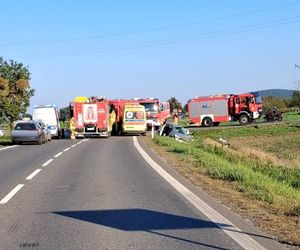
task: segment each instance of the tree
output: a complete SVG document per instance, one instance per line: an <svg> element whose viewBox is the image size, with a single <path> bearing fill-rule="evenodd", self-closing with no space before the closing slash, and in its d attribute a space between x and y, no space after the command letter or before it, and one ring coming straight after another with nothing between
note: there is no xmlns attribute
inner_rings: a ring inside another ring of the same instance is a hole
<svg viewBox="0 0 300 250"><path fill-rule="evenodd" d="M63 118L63 120L70 120L71 116L70 111L70 107L65 107L61 109L60 110L61 118Z"/></svg>
<svg viewBox="0 0 300 250"><path fill-rule="evenodd" d="M171 113L172 112L176 111L174 110L178 111L182 111L183 109L181 103L174 97L172 97L168 100L170 104Z"/></svg>
<svg viewBox="0 0 300 250"><path fill-rule="evenodd" d="M30 77L30 73L28 68L21 63L11 60L9 62L0 57L0 117L5 117L11 123L26 113L26 111L30 103L30 99L34 94L34 89L31 89L29 83Z"/></svg>
<svg viewBox="0 0 300 250"><path fill-rule="evenodd" d="M268 97L263 97L263 108L264 110L273 109L271 108L275 107L279 109L283 109L287 108L287 100L285 99L273 96L266 96Z"/></svg>
<svg viewBox="0 0 300 250"><path fill-rule="evenodd" d="M299 90L295 90L293 93L291 100L291 104L293 107L297 107L300 108L300 92Z"/></svg>

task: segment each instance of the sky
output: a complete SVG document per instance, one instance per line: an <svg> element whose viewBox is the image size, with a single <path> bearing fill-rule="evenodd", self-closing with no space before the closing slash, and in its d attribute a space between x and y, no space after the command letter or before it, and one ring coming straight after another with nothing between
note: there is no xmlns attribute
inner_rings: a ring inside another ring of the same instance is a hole
<svg viewBox="0 0 300 250"><path fill-rule="evenodd" d="M1 14L0 56L7 60L12 59L29 67L31 74L30 86L36 90L29 111L34 105L47 104L54 104L65 108L75 96L104 96L111 98L157 97L163 101L175 96L184 105L189 98L214 94L239 93L273 88L292 89L296 87L295 81L300 79L300 70L294 67L300 63L300 1L292 0L253 0L249 1L231 0L155 0L148 1L134 0L87 0L83 1L59 0L28 0L24 1L10 0L0 0Z"/></svg>

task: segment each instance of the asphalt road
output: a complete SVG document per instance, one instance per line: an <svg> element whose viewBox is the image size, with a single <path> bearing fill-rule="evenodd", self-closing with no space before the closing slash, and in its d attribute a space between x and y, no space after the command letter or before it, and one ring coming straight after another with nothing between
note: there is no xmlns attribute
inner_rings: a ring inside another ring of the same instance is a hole
<svg viewBox="0 0 300 250"><path fill-rule="evenodd" d="M241 245L233 239L223 230L227 225L219 225L209 220L207 216L180 193L171 185L156 172L144 159L134 145L132 137L112 137L108 139L93 139L77 141L65 140L56 140L44 145L23 145L0 151L0 249L18 249L22 248L39 249L242 249ZM163 168L196 194L229 220L235 223L249 237L253 237L263 247L267 249L279 249L283 247L258 231L214 201L170 170L166 164L150 152L139 138L141 145Z"/></svg>

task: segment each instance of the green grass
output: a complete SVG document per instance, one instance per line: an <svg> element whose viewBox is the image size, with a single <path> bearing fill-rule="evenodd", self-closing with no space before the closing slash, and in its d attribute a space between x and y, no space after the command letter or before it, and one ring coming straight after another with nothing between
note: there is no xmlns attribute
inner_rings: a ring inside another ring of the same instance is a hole
<svg viewBox="0 0 300 250"><path fill-rule="evenodd" d="M4 136L0 137L0 145L5 146L11 144L11 140L10 135L11 130L9 126L10 125L4 124L2 124L1 127L4 128L5 134Z"/></svg>
<svg viewBox="0 0 300 250"><path fill-rule="evenodd" d="M283 124L281 125L277 124L273 124L275 125L264 126L260 126L257 128L250 126L229 128L219 129L199 130L194 132L195 139L196 138L205 138L209 137L215 139L222 137L220 138L228 139L234 137L260 136L267 135L271 136L274 135L280 135L288 133L300 132L300 126L299 126L292 124Z"/></svg>
<svg viewBox="0 0 300 250"><path fill-rule="evenodd" d="M5 137L0 137L0 145L5 146L12 144L11 143L11 138L8 136L3 136Z"/></svg>
<svg viewBox="0 0 300 250"><path fill-rule="evenodd" d="M283 116L283 121L286 122L300 122L300 114L296 112L291 112L287 113L284 113Z"/></svg>
<svg viewBox="0 0 300 250"><path fill-rule="evenodd" d="M243 193L250 198L266 202L273 205L277 212L291 215L300 216L300 199L299 180L300 178L299 169L287 169L275 167L269 164L263 164L258 160L254 161L248 160L242 157L237 157L228 153L224 149L211 146L205 146L200 139L188 144L180 143L171 138L165 137L155 137L154 142L161 146L166 147L168 151L174 153L178 156L191 157L196 160L199 171L203 171L212 178L221 179L227 181L236 183L239 191Z"/></svg>

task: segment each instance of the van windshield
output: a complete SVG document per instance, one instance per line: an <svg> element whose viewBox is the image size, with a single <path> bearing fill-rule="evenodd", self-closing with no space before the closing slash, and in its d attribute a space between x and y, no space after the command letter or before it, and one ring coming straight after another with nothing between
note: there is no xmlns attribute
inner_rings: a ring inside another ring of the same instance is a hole
<svg viewBox="0 0 300 250"><path fill-rule="evenodd" d="M157 103L150 102L152 103L142 103L141 106L142 104L145 108L146 112L157 113L158 111L158 107Z"/></svg>

